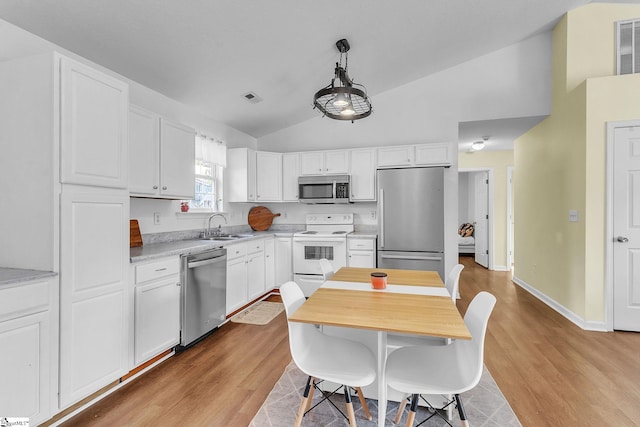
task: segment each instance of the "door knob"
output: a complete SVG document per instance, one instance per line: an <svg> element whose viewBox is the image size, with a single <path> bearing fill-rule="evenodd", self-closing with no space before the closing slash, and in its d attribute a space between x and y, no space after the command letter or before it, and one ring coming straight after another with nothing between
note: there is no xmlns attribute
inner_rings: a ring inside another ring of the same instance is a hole
<svg viewBox="0 0 640 427"><path fill-rule="evenodd" d="M617 239L617 241L623 243L627 243L629 241L628 238L622 236L618 236Z"/></svg>

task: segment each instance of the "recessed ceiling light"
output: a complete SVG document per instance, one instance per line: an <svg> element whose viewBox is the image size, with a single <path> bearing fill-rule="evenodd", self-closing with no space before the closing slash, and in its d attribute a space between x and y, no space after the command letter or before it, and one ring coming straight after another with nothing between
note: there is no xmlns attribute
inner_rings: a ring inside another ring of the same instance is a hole
<svg viewBox="0 0 640 427"><path fill-rule="evenodd" d="M253 92L248 92L242 95L248 102L253 103L258 103L262 101L263 99Z"/></svg>

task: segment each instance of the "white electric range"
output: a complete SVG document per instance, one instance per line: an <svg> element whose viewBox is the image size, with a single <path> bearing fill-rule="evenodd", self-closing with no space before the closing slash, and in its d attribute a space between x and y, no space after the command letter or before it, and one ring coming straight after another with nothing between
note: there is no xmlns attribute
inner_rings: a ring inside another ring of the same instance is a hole
<svg viewBox="0 0 640 427"><path fill-rule="evenodd" d="M301 288L306 297L310 296L325 280L320 265L319 260L323 258L329 260L335 271L347 264L347 235L354 231L353 214L310 214L306 216L306 231L294 233L292 247L293 259L294 280Z"/></svg>

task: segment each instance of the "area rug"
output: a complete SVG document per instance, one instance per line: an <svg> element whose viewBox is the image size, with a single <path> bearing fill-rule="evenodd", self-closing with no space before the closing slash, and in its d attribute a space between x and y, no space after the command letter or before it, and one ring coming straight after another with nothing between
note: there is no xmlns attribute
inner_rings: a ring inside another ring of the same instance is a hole
<svg viewBox="0 0 640 427"><path fill-rule="evenodd" d="M250 424L250 427L290 427L294 424L306 380L306 376L291 361ZM511 427L522 426L490 374L485 367L479 384L472 390L461 395L470 425L477 427ZM302 427L348 426L348 422L329 404L325 402L317 407L303 418ZM377 423L377 400L367 399L373 420L369 421L364 417L363 412L358 400L354 397L354 405L358 427L375 427ZM392 426L399 403L389 401L387 409L386 426ZM446 426L445 422L437 416L421 426L430 427L436 427ZM344 411L345 407L343 395L338 395L333 398L334 403ZM427 415L426 409L420 408L416 418L416 422L422 421ZM456 410L450 423L455 426L461 425ZM407 410L399 425L405 425ZM314 402L320 399L317 391L314 395Z"/></svg>
<svg viewBox="0 0 640 427"><path fill-rule="evenodd" d="M266 325L285 309L283 303L278 302L260 301L246 310L231 318L231 322L258 325Z"/></svg>

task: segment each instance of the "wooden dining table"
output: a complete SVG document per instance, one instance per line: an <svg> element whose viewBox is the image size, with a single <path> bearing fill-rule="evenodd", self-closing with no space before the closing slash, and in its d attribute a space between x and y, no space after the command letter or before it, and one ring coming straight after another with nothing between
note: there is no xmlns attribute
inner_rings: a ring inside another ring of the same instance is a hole
<svg viewBox="0 0 640 427"><path fill-rule="evenodd" d="M387 333L399 333L458 339L472 339L461 316L437 272L430 271L344 267L339 270L304 302L301 307L289 317L289 321L374 331L377 333L377 373L378 425L384 427L387 403L387 388L385 380L385 368L387 352ZM387 285L385 289L373 289L370 278L372 272L387 272Z"/></svg>

